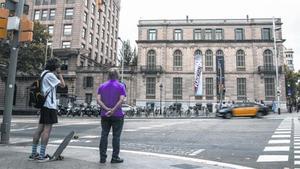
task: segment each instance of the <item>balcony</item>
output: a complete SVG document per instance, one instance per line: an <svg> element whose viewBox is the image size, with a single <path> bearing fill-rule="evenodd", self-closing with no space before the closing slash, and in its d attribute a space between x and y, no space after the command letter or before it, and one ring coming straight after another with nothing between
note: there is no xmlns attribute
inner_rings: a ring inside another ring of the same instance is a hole
<svg viewBox="0 0 300 169"><path fill-rule="evenodd" d="M162 66L152 65L154 66L150 65L152 66L141 66L140 69L141 73L149 74L153 74L162 73L163 71L163 70Z"/></svg>
<svg viewBox="0 0 300 169"><path fill-rule="evenodd" d="M258 73L261 74L276 74L276 67L274 66L258 66ZM280 75L283 71L282 66L279 66L278 68L278 72Z"/></svg>

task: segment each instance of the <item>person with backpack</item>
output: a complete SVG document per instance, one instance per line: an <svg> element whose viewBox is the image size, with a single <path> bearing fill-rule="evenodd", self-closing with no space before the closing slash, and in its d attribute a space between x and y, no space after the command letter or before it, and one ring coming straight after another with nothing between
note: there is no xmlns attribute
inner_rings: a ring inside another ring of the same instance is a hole
<svg viewBox="0 0 300 169"><path fill-rule="evenodd" d="M126 98L126 90L124 85L118 81L119 74L117 68L110 68L108 74L108 81L100 85L97 92L97 102L101 107L100 114L101 112L101 124L102 130L100 143L99 147L100 153L100 163L106 163L107 153L108 136L111 128L112 128L113 136L112 143L113 151L111 161L111 163L122 163L124 160L119 157L120 147L120 138L123 126L125 113L122 110L122 105Z"/></svg>
<svg viewBox="0 0 300 169"><path fill-rule="evenodd" d="M32 151L31 155L29 156L29 160L37 160L40 162L44 162L49 160L45 153L49 138L52 128L53 124L58 123L57 117L57 113L56 92L56 88L59 84L63 88L65 87L65 83L63 78L60 72L60 64L58 58L52 58L47 61L44 71L41 74L40 85L41 93L44 97L43 103L40 110L40 115L38 127L36 131L33 136ZM40 139L41 139L40 152L41 153L37 153L37 148Z"/></svg>

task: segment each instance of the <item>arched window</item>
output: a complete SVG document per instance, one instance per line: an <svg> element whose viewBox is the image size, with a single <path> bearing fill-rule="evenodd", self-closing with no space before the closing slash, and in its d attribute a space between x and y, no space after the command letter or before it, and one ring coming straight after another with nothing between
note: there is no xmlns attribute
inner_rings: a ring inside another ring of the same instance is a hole
<svg viewBox="0 0 300 169"><path fill-rule="evenodd" d="M176 50L173 55L173 64L174 70L182 70L182 52L180 50Z"/></svg>
<svg viewBox="0 0 300 169"><path fill-rule="evenodd" d="M245 52L242 50L238 50L236 53L236 62L237 70L244 70L245 68Z"/></svg>
<svg viewBox="0 0 300 169"><path fill-rule="evenodd" d="M271 50L268 49L264 51L263 56L263 60L265 69L272 69L273 67L273 54Z"/></svg>
<svg viewBox="0 0 300 169"><path fill-rule="evenodd" d="M147 64L146 62L147 67L154 67L156 64L156 52L153 50L149 50L147 54Z"/></svg>
<svg viewBox="0 0 300 169"><path fill-rule="evenodd" d="M199 50L197 50L194 52L194 56L198 55L202 56L202 54L201 50L197 49Z"/></svg>
<svg viewBox="0 0 300 169"><path fill-rule="evenodd" d="M205 70L211 70L212 72L213 66L213 52L211 50L207 50L205 53Z"/></svg>

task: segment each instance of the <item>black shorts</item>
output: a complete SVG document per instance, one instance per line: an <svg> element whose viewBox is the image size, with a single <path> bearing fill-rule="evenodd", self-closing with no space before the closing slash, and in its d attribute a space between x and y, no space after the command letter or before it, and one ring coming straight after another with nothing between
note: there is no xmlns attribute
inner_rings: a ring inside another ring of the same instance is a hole
<svg viewBox="0 0 300 169"><path fill-rule="evenodd" d="M58 122L57 117L57 110L55 109L50 109L46 107L42 107L40 113L40 118L39 123L42 124L53 124Z"/></svg>

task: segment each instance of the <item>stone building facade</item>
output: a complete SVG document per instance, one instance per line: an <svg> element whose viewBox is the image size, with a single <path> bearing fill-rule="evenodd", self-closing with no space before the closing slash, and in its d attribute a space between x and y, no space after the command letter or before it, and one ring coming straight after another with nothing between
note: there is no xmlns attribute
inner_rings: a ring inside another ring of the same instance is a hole
<svg viewBox="0 0 300 169"><path fill-rule="evenodd" d="M205 104L211 103L214 104L221 100L224 101L246 101L262 100L269 104L276 99L277 93L280 95L281 104L285 105L285 80L282 67L284 63L283 48L283 42L281 29L276 32L278 55L278 66L279 88L277 92L276 85L276 65L274 53L273 35L272 18L242 19L187 19L185 20L140 20L138 26L138 65L140 65L140 73L137 74L137 85L136 104L140 106L150 105L155 107L166 106L176 103L181 103L185 106L191 106L198 103ZM195 56L200 55L202 62L202 81L200 85L203 92L199 95L195 96ZM276 18L276 27L281 27L282 23L280 18Z"/></svg>
<svg viewBox="0 0 300 169"><path fill-rule="evenodd" d="M59 57L62 62L62 72L67 85L67 89L62 90L60 100L67 103L69 98L75 99L81 103L85 102L90 104L96 97L96 90L99 84L105 81L105 73L108 67L116 66L119 26L120 0L107 0L103 1L95 0L26 0L29 7L29 15L30 19L37 21L46 26L47 30L52 36L47 45L49 46L51 51L48 58L54 56ZM28 95L25 90L32 81L26 82L22 81L29 78L17 78L16 82L17 88L17 96L20 92ZM26 108L24 99L16 103L15 109L18 108ZM1 92L0 109L4 108L4 92ZM1 78L0 86L4 86L5 82L5 78ZM31 81L39 77L30 77ZM102 2L102 5L98 5L97 2Z"/></svg>

